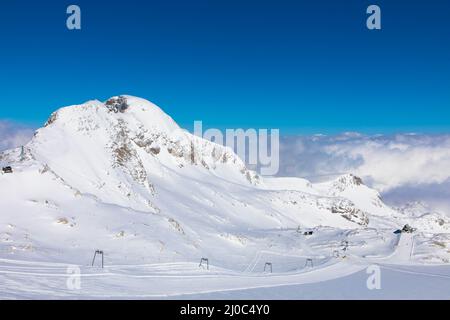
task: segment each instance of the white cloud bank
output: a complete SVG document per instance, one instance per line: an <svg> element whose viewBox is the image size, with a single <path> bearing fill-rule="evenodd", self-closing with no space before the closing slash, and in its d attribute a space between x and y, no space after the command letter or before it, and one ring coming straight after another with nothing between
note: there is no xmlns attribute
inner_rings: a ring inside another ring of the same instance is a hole
<svg viewBox="0 0 450 320"><path fill-rule="evenodd" d="M0 120L0 151L1 151L13 148L18 147L27 143L31 138L33 136L34 130L28 127L24 126L8 121Z"/></svg>
<svg viewBox="0 0 450 320"><path fill-rule="evenodd" d="M332 136L317 135L313 136L286 136L282 138L280 152L280 176L297 176L306 177L314 181L330 179L335 175L346 173L353 173L363 178L366 183L382 192L385 198L395 203L410 201L423 201L432 202L436 207L450 211L450 135L434 135L412 134L384 135L368 136L355 133L347 133L342 135Z"/></svg>

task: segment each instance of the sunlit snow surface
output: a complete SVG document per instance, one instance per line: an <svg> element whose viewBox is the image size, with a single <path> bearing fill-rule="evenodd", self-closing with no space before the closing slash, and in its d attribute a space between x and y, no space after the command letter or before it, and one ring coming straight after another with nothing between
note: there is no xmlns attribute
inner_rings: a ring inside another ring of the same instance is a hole
<svg viewBox="0 0 450 320"><path fill-rule="evenodd" d="M226 269L211 264L209 270L200 267L194 262L162 263L135 265L106 265L103 269L98 266L80 266L80 288L74 288L70 286L71 277L68 273L67 265L54 263L40 263L1 259L0 264L0 298L91 299L288 299L450 299L450 266L430 266L412 264L410 260L413 236L406 235L406 239L401 239L392 253L384 257L361 258L350 254L345 257L327 258L318 257L312 266L305 266L305 257L266 252L262 252L251 260L247 270ZM366 283L369 276L366 271L367 265L380 265L380 289L369 290ZM263 272L263 261L273 261L273 273Z"/></svg>
<svg viewBox="0 0 450 320"><path fill-rule="evenodd" d="M121 298L259 298L263 299L338 298L449 298L450 225L448 218L434 214L423 214L396 211L384 204L377 191L369 188L355 176L348 174L326 183L314 184L299 178L265 178L246 168L243 161L229 149L194 136L183 130L158 107L145 100L127 96L128 107L115 113L97 100L58 110L25 147L0 153L0 165L12 165L14 173L0 175L0 298L87 298L98 299ZM368 290L366 268L374 263L381 266L381 290ZM70 288L67 283L74 268L80 268L80 290ZM407 223L418 229L415 233L398 235L393 232ZM101 269L98 258L91 267L95 250L103 250L105 266ZM209 259L209 270L199 267L201 257ZM272 273L263 271L266 263L272 263ZM312 235L304 236L305 231L313 231Z"/></svg>

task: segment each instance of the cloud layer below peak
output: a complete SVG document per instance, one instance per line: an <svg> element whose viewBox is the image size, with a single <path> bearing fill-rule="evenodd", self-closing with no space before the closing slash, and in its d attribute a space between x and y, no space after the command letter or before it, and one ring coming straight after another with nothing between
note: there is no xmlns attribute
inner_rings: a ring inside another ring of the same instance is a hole
<svg viewBox="0 0 450 320"><path fill-rule="evenodd" d="M354 133L346 133L341 135L331 136L320 135L308 136L283 136L280 145L280 175L305 177L313 181L327 180L341 174L352 173L361 177L369 185L381 191L386 198L396 203L411 201L430 201L449 212L450 204L450 194L449 190L450 184L450 134L433 135L417 134L376 135L370 136Z"/></svg>
<svg viewBox="0 0 450 320"><path fill-rule="evenodd" d="M406 185L445 183L450 177L450 135L430 135L408 134L367 136L354 133L347 133L342 135L332 136L286 136L281 139L281 175L293 175L309 177L314 181L323 177L347 173L353 173L362 177L370 184L381 191L386 191Z"/></svg>
<svg viewBox="0 0 450 320"><path fill-rule="evenodd" d="M18 147L25 144L30 140L33 135L34 131L33 129L10 121L0 120L0 151L2 151L13 148Z"/></svg>

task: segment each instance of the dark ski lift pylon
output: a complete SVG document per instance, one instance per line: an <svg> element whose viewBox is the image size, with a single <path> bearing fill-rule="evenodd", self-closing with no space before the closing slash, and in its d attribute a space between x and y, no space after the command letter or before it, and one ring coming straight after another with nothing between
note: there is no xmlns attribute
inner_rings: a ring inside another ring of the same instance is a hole
<svg viewBox="0 0 450 320"><path fill-rule="evenodd" d="M102 250L96 250L92 261L92 266L94 266L95 261L97 254L100 255L101 255L101 267L104 268L104 254Z"/></svg>

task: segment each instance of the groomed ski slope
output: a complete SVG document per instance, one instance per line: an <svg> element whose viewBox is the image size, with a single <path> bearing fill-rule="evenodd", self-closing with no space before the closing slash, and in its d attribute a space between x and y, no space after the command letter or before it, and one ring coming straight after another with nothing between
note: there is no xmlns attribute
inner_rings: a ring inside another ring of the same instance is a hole
<svg viewBox="0 0 450 320"><path fill-rule="evenodd" d="M302 256L295 256L269 252L260 252L243 271L231 270L211 264L208 271L195 262L162 263L135 265L107 265L102 269L98 263L94 266L73 266L57 263L42 263L31 261L0 259L0 298L5 299L25 298L62 299L157 299L165 298L180 299L343 299L386 299L431 298L446 299L450 297L450 266L427 266L410 263L413 235L403 233L392 253L385 257L363 258L349 254L343 257L315 257L313 266L305 265L306 258ZM368 266L377 263L381 268L381 276L382 286L380 290L369 290L365 284L369 275L365 272ZM74 288L67 284L72 279L68 273L68 268L78 267L80 271L80 289ZM275 261L273 273L263 272L263 265L259 262L268 260ZM287 265L296 266L290 270L279 271L281 264L285 269ZM418 289L419 284L432 289L425 291ZM401 263L410 265L397 265Z"/></svg>

